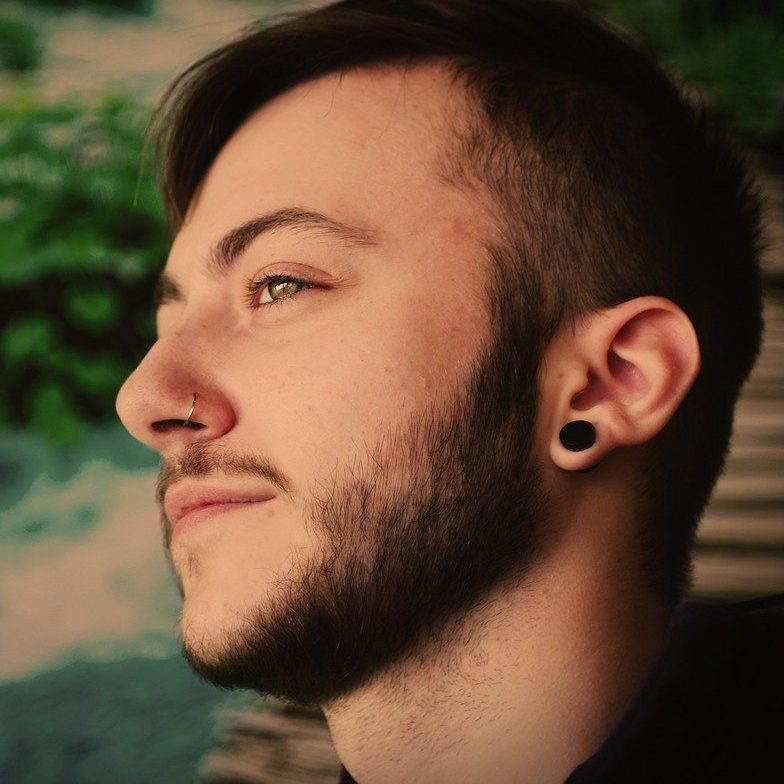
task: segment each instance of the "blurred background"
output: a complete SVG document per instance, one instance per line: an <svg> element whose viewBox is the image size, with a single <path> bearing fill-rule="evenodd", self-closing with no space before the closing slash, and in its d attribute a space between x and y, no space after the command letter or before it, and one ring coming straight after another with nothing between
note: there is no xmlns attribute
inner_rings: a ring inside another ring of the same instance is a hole
<svg viewBox="0 0 784 784"><path fill-rule="evenodd" d="M118 387L154 339L150 290L168 252L163 218L151 171L141 169L142 136L155 99L176 73L256 19L303 5L279 0L30 0L24 3L0 2L0 437L0 782L39 784L50 782L125 782L262 781L240 763L243 738L259 737L251 718L265 711L264 703L250 694L224 692L198 680L181 660L176 633L179 599L163 558L153 494L157 457L133 441L116 422L113 403ZM740 402L730 459L701 528L694 596L730 600L784 591L784 232L781 182L784 175L784 0L604 0L591 4L632 30L660 55L666 66L704 94L747 141L770 205L767 218L771 247L764 258L767 332L762 356Z"/></svg>

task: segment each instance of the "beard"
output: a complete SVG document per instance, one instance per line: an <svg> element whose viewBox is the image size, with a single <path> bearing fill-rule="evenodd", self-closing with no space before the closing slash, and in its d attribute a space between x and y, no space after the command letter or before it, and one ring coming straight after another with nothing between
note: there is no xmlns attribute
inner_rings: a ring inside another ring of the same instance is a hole
<svg viewBox="0 0 784 784"><path fill-rule="evenodd" d="M436 405L387 430L368 454L358 456L305 501L305 514L320 543L306 562L296 563L247 616L217 658L204 655L196 646L183 641L182 652L195 673L220 687L248 689L302 705L323 708L345 696L386 669L409 660L429 661L457 639L461 618L487 600L493 589L520 586L543 549L547 520L547 498L533 451L538 387L536 381L537 353L500 337L479 358L464 389L450 401ZM209 443L188 446L176 475L206 476L217 468L272 478L281 478L267 462L246 456L230 467L211 455ZM163 467L159 490L173 481L174 470Z"/></svg>

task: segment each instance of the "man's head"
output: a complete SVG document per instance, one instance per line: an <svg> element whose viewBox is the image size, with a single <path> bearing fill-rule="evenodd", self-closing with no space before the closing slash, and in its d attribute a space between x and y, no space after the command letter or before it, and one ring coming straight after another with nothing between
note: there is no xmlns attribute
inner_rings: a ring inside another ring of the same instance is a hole
<svg viewBox="0 0 784 784"><path fill-rule="evenodd" d="M540 512L531 438L536 390L534 373L510 386L504 346L490 355L492 338L486 293L493 279L479 240L492 232L492 224L465 194L436 180L432 172L441 137L437 117L457 100L440 69L407 72L391 69L332 76L295 88L261 108L221 151L172 249L158 321L159 339L120 396L119 406L129 430L161 451L165 462L160 499L185 485L277 496L263 505L249 505L167 542L184 596L182 639L190 661L213 681L254 687L306 702L321 702L345 692L459 611L530 557ZM236 225L247 227L222 247L224 257L248 245L227 269L227 258L207 264L205 250ZM313 288L261 282L261 275L295 275ZM182 428L192 390L199 391L190 428ZM164 528L168 539L177 514L175 500Z"/></svg>
<svg viewBox="0 0 784 784"><path fill-rule="evenodd" d="M623 512L626 526L613 532L640 567L637 582L672 602L685 589L693 530L725 456L736 394L758 351L761 325L757 253L757 203L746 194L745 170L702 116L690 110L663 76L630 46L565 6L539 2L414 2L404 5L364 1L340 3L253 33L203 61L169 96L164 185L175 237L162 288L158 341L121 392L117 407L129 431L162 453L166 543L184 598L182 635L186 652L198 670L215 680L322 704L348 692L381 668L447 638L462 614L502 586L536 586L537 570L564 535L564 520L592 495L609 518ZM170 541L173 513L209 486L246 499L276 496L263 503L238 505ZM595 423L598 442L584 453L569 453L558 442L558 430L571 419ZM199 393L190 427L182 427L195 393Z"/></svg>

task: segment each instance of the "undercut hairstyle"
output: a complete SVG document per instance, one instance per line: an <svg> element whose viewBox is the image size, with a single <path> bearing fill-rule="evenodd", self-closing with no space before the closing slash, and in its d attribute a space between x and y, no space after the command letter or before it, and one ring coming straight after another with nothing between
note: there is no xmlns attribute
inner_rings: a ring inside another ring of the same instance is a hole
<svg viewBox="0 0 784 784"><path fill-rule="evenodd" d="M763 328L760 268L762 203L746 155L732 133L630 34L583 7L552 0L347 0L264 20L190 67L166 91L150 124L172 234L180 229L187 209L218 152L244 120L272 98L307 80L364 67L444 63L465 90L472 116L456 119L438 175L446 182L490 199L502 239L485 243L493 278L489 305L499 337L517 342L516 367L509 367L509 383L540 369L543 352L558 327L577 324L592 313L643 295L659 295L677 304L691 320L699 340L702 362L696 381L670 421L654 439L639 447L644 463L637 479L636 540L648 587L673 604L692 587L692 553L698 523L728 454L736 399L759 353Z"/></svg>

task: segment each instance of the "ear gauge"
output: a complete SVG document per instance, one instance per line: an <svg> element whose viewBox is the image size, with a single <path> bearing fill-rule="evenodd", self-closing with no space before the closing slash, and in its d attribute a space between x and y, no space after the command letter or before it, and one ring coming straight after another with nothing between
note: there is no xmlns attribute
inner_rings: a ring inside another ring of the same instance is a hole
<svg viewBox="0 0 784 784"><path fill-rule="evenodd" d="M565 449L571 451L582 451L591 447L596 442L596 430L592 423L585 420L575 420L568 423L561 428L559 435L560 440ZM587 468L578 470L578 472L586 472L594 470L600 463L596 464Z"/></svg>
<svg viewBox="0 0 784 784"><path fill-rule="evenodd" d="M584 420L576 420L568 423L561 428L559 437L562 444L568 451L581 451L591 447L595 443L596 437L596 431L592 423Z"/></svg>

